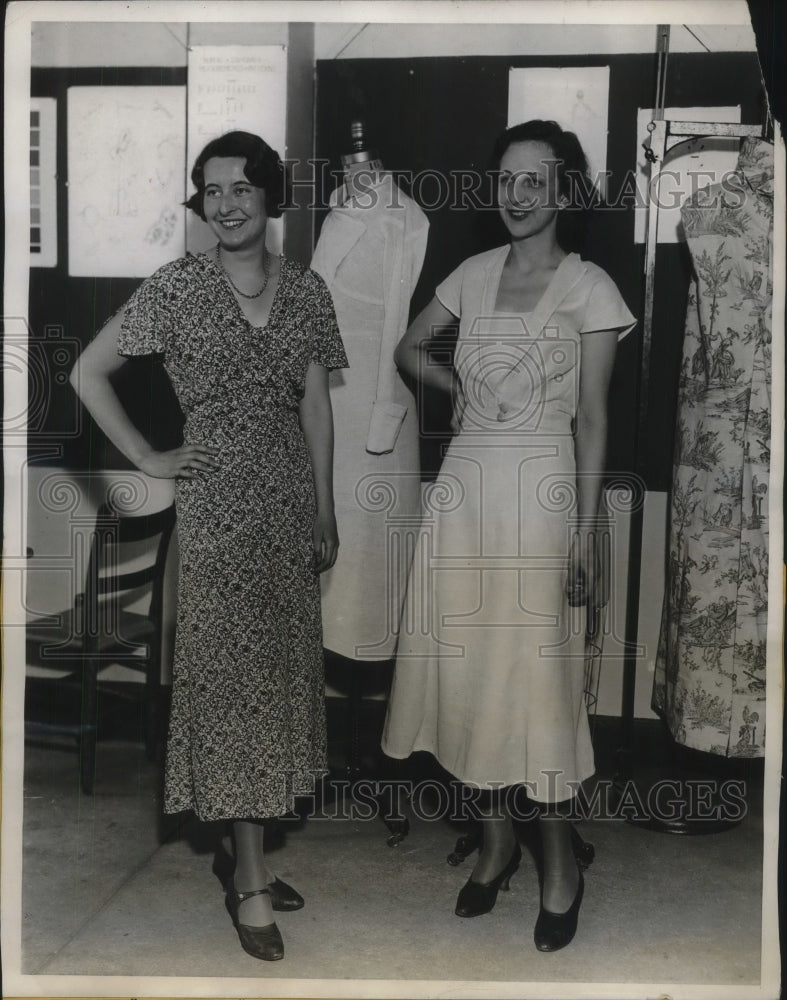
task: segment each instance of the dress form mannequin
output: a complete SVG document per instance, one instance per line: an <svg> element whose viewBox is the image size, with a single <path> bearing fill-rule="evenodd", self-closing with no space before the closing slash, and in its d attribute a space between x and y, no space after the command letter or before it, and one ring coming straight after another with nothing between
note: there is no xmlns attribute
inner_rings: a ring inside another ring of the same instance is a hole
<svg viewBox="0 0 787 1000"><path fill-rule="evenodd" d="M383 170L383 163L376 149L365 148L364 129L363 122L356 121L351 124L352 148L351 152L341 157L346 191L348 197L356 196L362 198L368 196L371 186L379 182L380 176Z"/></svg>
<svg viewBox="0 0 787 1000"><path fill-rule="evenodd" d="M652 706L665 722L675 772L682 778L691 767L701 767L723 791L725 777L750 777L765 751L765 675L768 614L768 572L771 364L771 319L773 284L773 145L762 139L746 138L742 144L735 176L744 198L733 199L720 182L701 189L684 201L681 212L685 240L695 265L689 296L680 373L667 574L661 632L655 667ZM700 811L687 796L685 813L676 819L653 816L650 825L660 831L685 834L713 833L734 826L742 817L717 790L717 808Z"/></svg>
<svg viewBox="0 0 787 1000"><path fill-rule="evenodd" d="M350 749L347 770L351 777L360 771L359 725L362 686L376 670L385 676L394 655L400 608L405 586L406 560L391 557L391 552L401 553L420 516L420 474L416 400L396 369L392 354L407 326L410 302L425 254L428 223L421 209L396 186L376 150L368 146L361 121L352 123L350 151L342 157L344 181L331 197L332 210L324 222L311 265L323 277L331 293L351 367L341 376L330 380L335 429L335 471L336 509L342 556L322 581L324 641L327 667L345 675L349 688Z"/></svg>

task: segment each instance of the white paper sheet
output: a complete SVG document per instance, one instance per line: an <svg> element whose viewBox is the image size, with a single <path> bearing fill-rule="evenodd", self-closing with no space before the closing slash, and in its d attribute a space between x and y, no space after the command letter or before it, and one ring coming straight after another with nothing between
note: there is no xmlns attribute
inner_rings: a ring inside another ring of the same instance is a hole
<svg viewBox="0 0 787 1000"><path fill-rule="evenodd" d="M185 153L185 87L137 86L75 87L68 89L68 218L69 274L73 276L108 277L147 277L163 264L184 254L184 180L181 167Z"/></svg>
<svg viewBox="0 0 787 1000"><path fill-rule="evenodd" d="M509 71L508 127L532 119L554 120L564 129L575 132L588 159L591 175L603 195L606 189L605 177L607 145L609 86L609 67L515 68Z"/></svg>

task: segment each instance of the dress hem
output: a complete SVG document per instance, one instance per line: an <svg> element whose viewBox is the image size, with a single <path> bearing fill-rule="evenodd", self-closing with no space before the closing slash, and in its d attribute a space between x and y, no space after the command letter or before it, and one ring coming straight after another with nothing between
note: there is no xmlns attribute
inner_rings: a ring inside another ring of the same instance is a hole
<svg viewBox="0 0 787 1000"><path fill-rule="evenodd" d="M517 786L526 786L528 791L528 798L537 803L546 804L560 803L574 797L585 782L595 775L596 770L594 765L584 776L565 780L564 785L577 785L572 794L558 798L550 799L531 794L532 779L524 778L490 782L480 782L474 779L459 776L452 771L448 764L443 761L433 750L423 746L414 746L409 753L401 754L392 752L382 745L383 752L390 758L398 760L404 760L410 757L414 752L427 752L456 780L464 784L478 788L494 790ZM553 772L543 772L544 778Z"/></svg>
<svg viewBox="0 0 787 1000"><path fill-rule="evenodd" d="M286 801L288 807L281 810L273 810L261 808L257 806L232 811L231 813L223 809L215 811L209 810L200 810L193 800L180 804L165 800L162 811L166 815L175 815L186 812L192 812L202 822L210 822L239 820L261 820L279 818L286 816L294 812L295 801L300 798L307 798L316 794L317 785L323 779L330 774L330 770L326 767L315 769L306 773L303 777L308 778L310 788L288 794Z"/></svg>

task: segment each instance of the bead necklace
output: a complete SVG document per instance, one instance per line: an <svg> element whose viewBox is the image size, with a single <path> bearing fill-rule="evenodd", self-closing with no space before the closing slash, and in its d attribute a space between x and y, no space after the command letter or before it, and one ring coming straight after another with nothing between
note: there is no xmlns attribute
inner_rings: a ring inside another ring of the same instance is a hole
<svg viewBox="0 0 787 1000"><path fill-rule="evenodd" d="M220 267L225 277L236 293L246 299L255 299L260 297L264 292L269 281L270 273L269 253L266 246L263 252L263 261L264 283L258 292L250 294L246 293L239 289L224 266L221 260L219 244L216 244L216 256Z"/></svg>

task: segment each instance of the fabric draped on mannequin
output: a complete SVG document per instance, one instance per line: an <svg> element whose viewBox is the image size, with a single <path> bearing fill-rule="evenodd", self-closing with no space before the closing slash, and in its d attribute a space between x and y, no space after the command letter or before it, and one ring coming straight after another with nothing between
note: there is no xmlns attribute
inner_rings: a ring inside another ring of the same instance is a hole
<svg viewBox="0 0 787 1000"><path fill-rule="evenodd" d="M690 289L679 388L666 588L653 691L653 708L662 714L676 743L727 757L752 757L764 755L770 436L771 330L774 147L763 140L745 139L735 174L696 193L682 207L683 228L695 271Z"/></svg>

